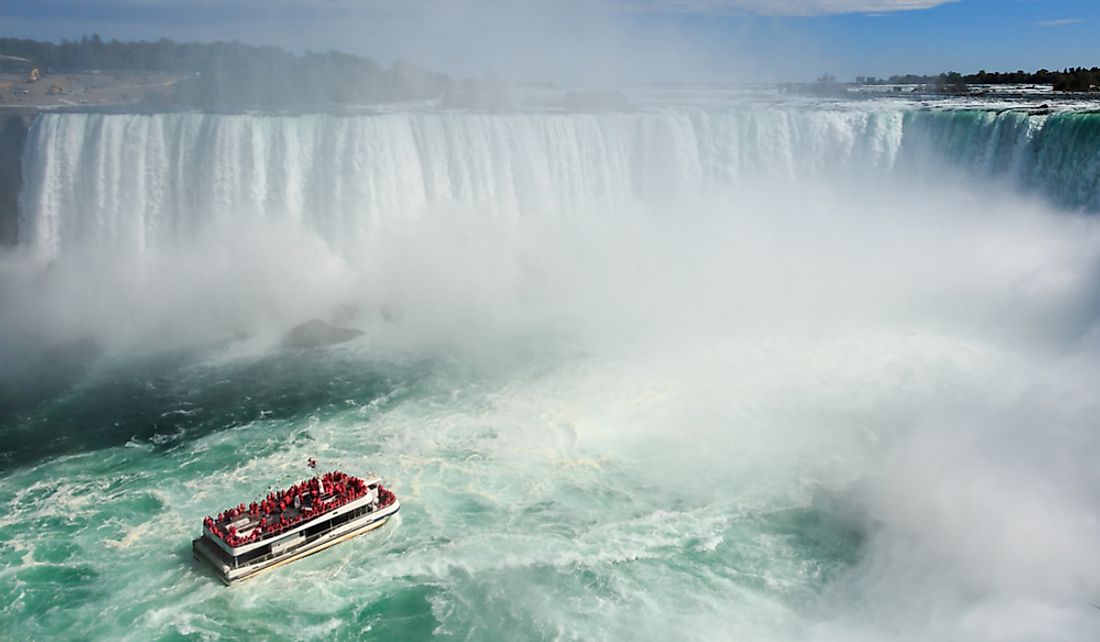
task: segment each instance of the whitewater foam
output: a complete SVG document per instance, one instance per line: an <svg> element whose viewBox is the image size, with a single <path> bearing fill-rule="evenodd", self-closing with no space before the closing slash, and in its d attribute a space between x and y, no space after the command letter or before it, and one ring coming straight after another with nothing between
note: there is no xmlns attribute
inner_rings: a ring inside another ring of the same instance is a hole
<svg viewBox="0 0 1100 642"><path fill-rule="evenodd" d="M102 338L107 355L72 385L9 413L0 490L0 623L15 638L49 638L79 626L91 637L132 640L165 637L560 639L1089 639L1098 628L1097 495L1095 409L1100 227L1079 209L1095 206L1091 115L923 109L862 103L850 105L647 106L625 114L402 112L368 115L48 115L36 121L27 153L22 248L3 263L3 342L48 345L75 331ZM402 517L382 530L227 592L189 563L187 545L204 514L306 476L308 456L344 470L378 470L403 498ZM307 318L336 318L367 333L353 343L314 351L279 352L279 335Z"/></svg>
<svg viewBox="0 0 1100 642"><path fill-rule="evenodd" d="M658 207L689 195L764 179L788 181L881 173L936 174L963 169L976 179L1002 176L1012 185L1046 194L1071 207L1100 207L1100 115L1088 113L1037 114L1018 111L879 109L800 109L769 107L713 111L685 108L625 114L547 114L398 113L367 116L310 115L283 117L186 113L146 115L44 114L35 120L26 146L20 242L52 257L86 246L130 252L197 240L208 228L230 230L256 222L302 225L342 251L352 251L384 225L428 215L433 205L461 205L503 220L536 216L583 216L642 202Z"/></svg>

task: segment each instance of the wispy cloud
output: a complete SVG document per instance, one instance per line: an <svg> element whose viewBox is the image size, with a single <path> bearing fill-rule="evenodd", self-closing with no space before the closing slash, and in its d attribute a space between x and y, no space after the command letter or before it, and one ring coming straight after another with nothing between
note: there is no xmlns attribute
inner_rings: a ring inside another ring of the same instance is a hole
<svg viewBox="0 0 1100 642"><path fill-rule="evenodd" d="M737 15L750 14L776 16L810 16L858 13L879 14L929 9L961 0L598 0L492 0L406 0L399 4L388 0L96 0L95 9L101 12L121 11L130 6L147 10L219 7L229 9L248 9L258 7L281 9L349 9L394 11L403 6L406 10L419 11L444 8L452 11L455 5L463 10L490 9L507 4L530 6L558 7L571 4L598 4L623 10L708 15ZM54 9L87 10L92 3L81 0L3 0L0 14L40 13L47 8Z"/></svg>
<svg viewBox="0 0 1100 642"><path fill-rule="evenodd" d="M625 6L656 11L673 11L677 12L719 15L751 14L781 16L806 16L857 13L878 14L903 11L931 9L938 6L955 2L960 0L619 0Z"/></svg>
<svg viewBox="0 0 1100 642"><path fill-rule="evenodd" d="M1069 18L1067 19L1060 19L1041 21L1035 24L1041 27L1057 27L1081 23L1084 21L1079 18Z"/></svg>

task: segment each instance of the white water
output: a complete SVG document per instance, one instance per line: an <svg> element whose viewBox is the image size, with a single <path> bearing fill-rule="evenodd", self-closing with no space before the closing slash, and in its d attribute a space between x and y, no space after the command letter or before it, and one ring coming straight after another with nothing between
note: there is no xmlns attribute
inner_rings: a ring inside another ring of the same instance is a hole
<svg viewBox="0 0 1100 642"><path fill-rule="evenodd" d="M896 108L799 109L774 107L717 111L677 109L631 114L531 114L407 113L351 117L319 115L271 117L190 114L130 115L44 115L36 121L27 144L21 242L53 256L82 243L128 251L194 237L210 224L269 221L300 223L335 246L347 249L389 222L419 217L433 204L465 205L496 218L584 216L641 202L657 206L709 191L764 180L789 181L933 173L947 162L980 176L1006 176L1021 187L1053 191L1058 199L1082 205L1100 205L1100 151L1078 139L1085 135L1094 144L1100 127L1080 116L1058 116L1051 133L1040 139L1049 117L1009 112L917 112Z"/></svg>
<svg viewBox="0 0 1100 642"><path fill-rule="evenodd" d="M1054 168L1086 176L1093 148L1060 155L1040 136L1050 117L1013 114L970 117L857 106L826 108L672 108L629 114L398 113L374 116L53 115L36 121L28 149L22 251L6 261L3 321L10 334L46 343L85 332L136 351L247 332L276 334L309 316L338 317L369 332L347 350L372 364L396 354L429 355L450 366L409 401L380 409L353 395L346 410L237 426L157 458L116 447L107 453L162 484L188 483L167 509L125 518L167 548L182 540L228 478L262 487L270 470L289 470L313 448L334 459L387 468L408 509L391 538L305 570L326 613L303 613L313 638L362 635L348 614L397 588L428 588L437 636L507 638L510 630L556 639L1060 640L1096 637L1100 588L1097 409L1100 230L1094 218L1045 203L1042 177L1073 182ZM91 613L131 602L132 637L216 631L244 618L299 610L297 593L275 579L228 599L171 563L122 559L134 586L111 585L113 553L90 555L106 586L84 608ZM43 463L25 474L98 479L93 455ZM14 526L31 524L38 513L13 500ZM45 613L43 631L65 626L67 613ZM187 590L186 607L151 595ZM81 546L95 546L98 533L78 527ZM250 350L234 346L213 360L233 360ZM777 527L791 513L809 521Z"/></svg>
<svg viewBox="0 0 1100 642"><path fill-rule="evenodd" d="M532 114L516 115L409 113L354 117L325 116L266 117L183 114L155 115L49 115L36 122L27 146L24 242L53 255L83 241L127 250L184 238L220 220L299 222L335 245L358 242L386 223L421 216L428 205L442 203L472 206L488 217L575 216L636 203L665 201L758 177L792 179L835 174L851 167L891 167L900 146L902 113L816 112L782 110L711 115L697 110L625 115Z"/></svg>

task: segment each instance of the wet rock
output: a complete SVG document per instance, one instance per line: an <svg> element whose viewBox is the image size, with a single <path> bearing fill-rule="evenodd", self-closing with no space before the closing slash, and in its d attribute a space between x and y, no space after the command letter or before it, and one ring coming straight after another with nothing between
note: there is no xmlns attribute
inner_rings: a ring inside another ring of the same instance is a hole
<svg viewBox="0 0 1100 642"><path fill-rule="evenodd" d="M284 338L283 343L284 347L295 349L305 349L316 348L345 342L364 334L360 330L335 326L318 319L313 319L291 329Z"/></svg>

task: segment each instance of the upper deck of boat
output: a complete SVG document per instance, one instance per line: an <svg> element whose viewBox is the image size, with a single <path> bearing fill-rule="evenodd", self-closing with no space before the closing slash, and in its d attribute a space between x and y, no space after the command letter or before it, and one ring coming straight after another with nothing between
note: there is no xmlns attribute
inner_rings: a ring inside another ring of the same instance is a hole
<svg viewBox="0 0 1100 642"><path fill-rule="evenodd" d="M272 491L265 500L229 509L217 517L204 519L204 533L229 555L240 555L345 513L379 501L382 478L372 473L361 479L339 473L328 473L323 477L306 480L285 491ZM357 484L360 479L366 491L353 498L347 491L347 484ZM324 482L334 475L340 475L340 482Z"/></svg>

